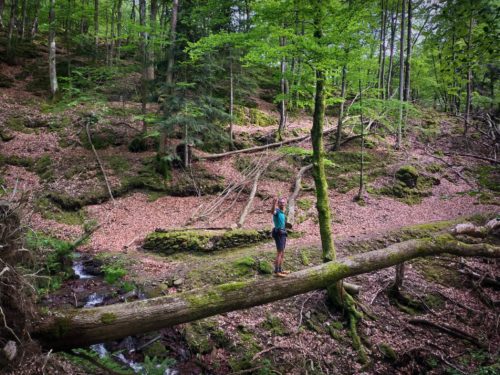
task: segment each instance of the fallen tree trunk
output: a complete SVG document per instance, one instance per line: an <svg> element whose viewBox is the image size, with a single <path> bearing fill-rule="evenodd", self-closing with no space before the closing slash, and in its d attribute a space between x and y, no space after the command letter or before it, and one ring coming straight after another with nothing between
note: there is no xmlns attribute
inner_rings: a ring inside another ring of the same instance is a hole
<svg viewBox="0 0 500 375"><path fill-rule="evenodd" d="M277 142L261 146L257 146L249 148L238 150L222 153L203 156L198 156L199 159L204 160L211 160L220 159L229 156L237 154L248 153L252 153L268 149L275 148L288 144L293 143L297 143L309 139L311 135L308 135L289 139L281 142ZM337 129L335 128L330 128L323 132L324 135L328 134Z"/></svg>
<svg viewBox="0 0 500 375"><path fill-rule="evenodd" d="M293 273L284 278L235 282L172 295L128 303L93 308L73 309L57 311L38 320L32 333L46 348L65 349L107 341L192 321L222 313L256 306L315 290L325 288L344 278L385 268L416 258L446 253L461 256L479 256L496 258L500 257L500 248L486 244L464 244L447 234L436 237L414 240L394 244L384 249L369 252L330 262Z"/></svg>

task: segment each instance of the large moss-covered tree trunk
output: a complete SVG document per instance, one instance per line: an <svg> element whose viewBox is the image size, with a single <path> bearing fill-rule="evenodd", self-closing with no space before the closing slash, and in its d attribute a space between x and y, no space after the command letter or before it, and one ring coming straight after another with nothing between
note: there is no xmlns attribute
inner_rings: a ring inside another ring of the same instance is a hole
<svg viewBox="0 0 500 375"><path fill-rule="evenodd" d="M316 205L318 213L320 232L324 261L329 261L336 258L331 227L331 217L328 193L328 186L326 178L324 162L324 155L323 132L325 112L325 96L324 92L325 76L324 72L321 67L316 70L316 84L315 101L313 117L313 126L311 130L311 135L313 150L313 175L315 183L317 200ZM322 21L324 13L324 6L322 1L315 1L316 9L314 19L314 25L315 29L314 36L318 44L322 37Z"/></svg>
<svg viewBox="0 0 500 375"><path fill-rule="evenodd" d="M437 237L408 241L392 245L386 248L330 262L290 274L287 278L282 278L236 282L146 300L100 307L56 311L38 319L32 336L38 338L46 348L65 349L111 340L191 321L226 312L248 308L330 286L347 277L389 267L414 258L446 253L461 256L469 256L500 257L500 248L485 244L467 244L457 241L450 234Z"/></svg>

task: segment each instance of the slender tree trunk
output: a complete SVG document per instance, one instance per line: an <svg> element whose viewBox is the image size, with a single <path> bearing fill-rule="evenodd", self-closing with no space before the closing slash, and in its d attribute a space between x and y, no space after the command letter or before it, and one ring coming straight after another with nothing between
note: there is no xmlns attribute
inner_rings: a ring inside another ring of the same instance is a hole
<svg viewBox="0 0 500 375"><path fill-rule="evenodd" d="M145 120L147 101L147 88L148 84L147 69L147 34L145 30L146 26L146 0L139 0L139 21L141 29L140 36L140 43L142 67L141 92L141 112L143 116L143 127L142 129L143 133L147 133L147 124Z"/></svg>
<svg viewBox="0 0 500 375"><path fill-rule="evenodd" d="M118 0L117 7L117 39L116 56L116 60L119 61L121 57L121 45L122 39L121 41L122 29L122 16L123 18L122 11L122 1L124 0Z"/></svg>
<svg viewBox="0 0 500 375"><path fill-rule="evenodd" d="M56 52L55 29L55 11L54 7L55 3L55 0L50 0L49 19L49 37L48 41L49 45L49 71L50 89L51 97L54 98L58 90L58 86L56 70Z"/></svg>
<svg viewBox="0 0 500 375"><path fill-rule="evenodd" d="M98 60L97 59L98 54L99 38L99 0L94 0L94 61Z"/></svg>
<svg viewBox="0 0 500 375"><path fill-rule="evenodd" d="M171 86L173 83L173 70L175 59L175 49L176 33L178 10L179 0L172 0L172 14L171 19L170 40L170 44L169 48L167 65L166 80L168 85Z"/></svg>
<svg viewBox="0 0 500 375"><path fill-rule="evenodd" d="M323 255L324 262L335 259L336 255L333 240L331 225L331 216L328 192L328 186L325 173L324 158L323 132L325 112L325 96L324 92L325 78L322 68L316 68L316 82L315 97L313 119L313 125L311 131L311 135L313 150L313 173L316 189L317 207ZM319 44L323 35L322 22L324 11L322 1L315 1L316 7L314 18L314 37Z"/></svg>
<svg viewBox="0 0 500 375"><path fill-rule="evenodd" d="M151 32L148 37L147 56L147 77L148 81L153 81L155 78L155 67L154 44L154 37L156 25L157 11L157 4L156 0L151 0L150 7L150 28Z"/></svg>
<svg viewBox="0 0 500 375"><path fill-rule="evenodd" d="M33 20L32 25L30 32L30 38L33 39L36 35L38 31L39 15L40 4L40 0L36 0L38 1L35 1L35 7Z"/></svg>
<svg viewBox="0 0 500 375"><path fill-rule="evenodd" d="M113 0L113 4L112 8L111 17L110 43L109 50L108 65L111 66L113 65L115 53L115 47L116 39L115 26L116 18L117 4L116 0Z"/></svg>
<svg viewBox="0 0 500 375"><path fill-rule="evenodd" d="M411 58L412 38L411 40L412 24L412 0L408 0L408 19L407 24L408 22L407 39L407 45L405 65L405 82L404 101L407 102L411 100L410 95L411 95L410 86L410 78Z"/></svg>
<svg viewBox="0 0 500 375"><path fill-rule="evenodd" d="M361 80L359 80L359 92L360 114L361 137L361 149L360 172L359 189L358 193L357 198L358 201L363 199L364 191L364 129L363 116L362 101L362 97Z"/></svg>
<svg viewBox="0 0 500 375"><path fill-rule="evenodd" d="M27 20L27 0L23 0L22 7L22 18L20 26L21 26L21 39L24 40L25 36L25 31Z"/></svg>
<svg viewBox="0 0 500 375"><path fill-rule="evenodd" d="M3 13L5 4L5 0L0 0L0 30L3 30L5 28L3 20Z"/></svg>
<svg viewBox="0 0 500 375"><path fill-rule="evenodd" d="M233 62L232 58L231 49L229 54L230 86L230 121L229 132L231 147L235 146L234 145L233 130L233 124L234 118L233 120L234 110L234 89L233 68Z"/></svg>
<svg viewBox="0 0 500 375"><path fill-rule="evenodd" d="M337 132L335 148L336 151L340 150L341 144L342 129L343 125L344 112L346 92L346 87L347 81L346 77L347 73L347 67L345 62L342 69L341 97L342 100L340 104L340 109L337 130ZM346 61L347 59L347 52L346 54Z"/></svg>
<svg viewBox="0 0 500 375"><path fill-rule="evenodd" d="M392 94L392 80L393 70L394 50L396 30L397 20L397 16L399 8L399 0L395 11L391 9L391 26L390 47L390 51L388 71L387 75L386 94L386 98L390 98Z"/></svg>
<svg viewBox="0 0 500 375"><path fill-rule="evenodd" d="M404 30L405 26L405 18L406 0L402 0L401 22L400 39L400 71L399 92L399 96L400 104L398 126L396 148L399 149L401 148L402 137L403 117L403 105L404 93L403 95L404 87L404 38L405 34Z"/></svg>
<svg viewBox="0 0 500 375"><path fill-rule="evenodd" d="M9 21L8 38L8 44L7 51L10 58L13 54L12 43L13 45L14 31L17 15L17 7L18 3L17 0L11 0L11 8Z"/></svg>
<svg viewBox="0 0 500 375"><path fill-rule="evenodd" d="M465 107L464 126L464 137L467 136L468 129L470 122L471 101L472 97L472 72L470 50L471 52L472 34L473 18L471 9L471 14L469 22L468 32L467 49L467 68L466 101Z"/></svg>
<svg viewBox="0 0 500 375"><path fill-rule="evenodd" d="M385 44L386 36L387 12L387 1L381 0L381 28L380 37L379 60L379 67L378 86L379 96L383 98L384 96L384 83L385 61L385 53L386 48Z"/></svg>
<svg viewBox="0 0 500 375"><path fill-rule="evenodd" d="M282 135L284 130L286 126L287 117L286 110L286 102L285 98L286 92L286 75L285 77L286 71L286 59L284 56L281 58L280 69L281 75L280 86L281 94L283 97L280 103L280 119L278 131L278 140L282 140ZM279 41L280 47L285 47L286 43L286 37L279 37Z"/></svg>
<svg viewBox="0 0 500 375"><path fill-rule="evenodd" d="M108 33L109 31L109 12L107 8L105 8L105 30L104 34L105 54L105 62L106 66L109 66L109 51L110 49Z"/></svg>
<svg viewBox="0 0 500 375"><path fill-rule="evenodd" d="M448 235L437 238L427 238L397 243L386 248L359 254L292 273L285 278L263 279L235 282L144 300L99 307L51 311L41 319L35 322L32 336L40 341L46 349L68 349L121 338L196 320L230 311L240 310L324 288L348 277L371 272L396 265L415 258L450 254L458 256L500 258L500 248L485 244L465 244Z"/></svg>

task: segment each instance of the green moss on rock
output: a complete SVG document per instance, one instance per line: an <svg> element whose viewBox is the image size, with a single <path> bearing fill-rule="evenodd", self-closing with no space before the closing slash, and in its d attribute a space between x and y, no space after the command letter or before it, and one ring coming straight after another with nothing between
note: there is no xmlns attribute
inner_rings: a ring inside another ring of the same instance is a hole
<svg viewBox="0 0 500 375"><path fill-rule="evenodd" d="M412 188L416 188L419 175L419 174L417 170L414 166L409 165L401 167L395 174L396 179L397 179L403 182L407 187Z"/></svg>

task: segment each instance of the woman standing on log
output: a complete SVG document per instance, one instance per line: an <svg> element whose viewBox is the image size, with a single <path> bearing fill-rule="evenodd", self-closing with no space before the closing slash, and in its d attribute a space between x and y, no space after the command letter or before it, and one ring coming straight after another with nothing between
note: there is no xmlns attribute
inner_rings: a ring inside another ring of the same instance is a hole
<svg viewBox="0 0 500 375"><path fill-rule="evenodd" d="M287 235L286 228L286 215L285 217L286 198L275 198L273 201L273 206L271 211L273 214L273 222L274 226L272 232L272 236L276 243L277 253L275 263L275 267L274 272L276 276L283 277L287 275L290 271L283 271L282 267L286 242Z"/></svg>

